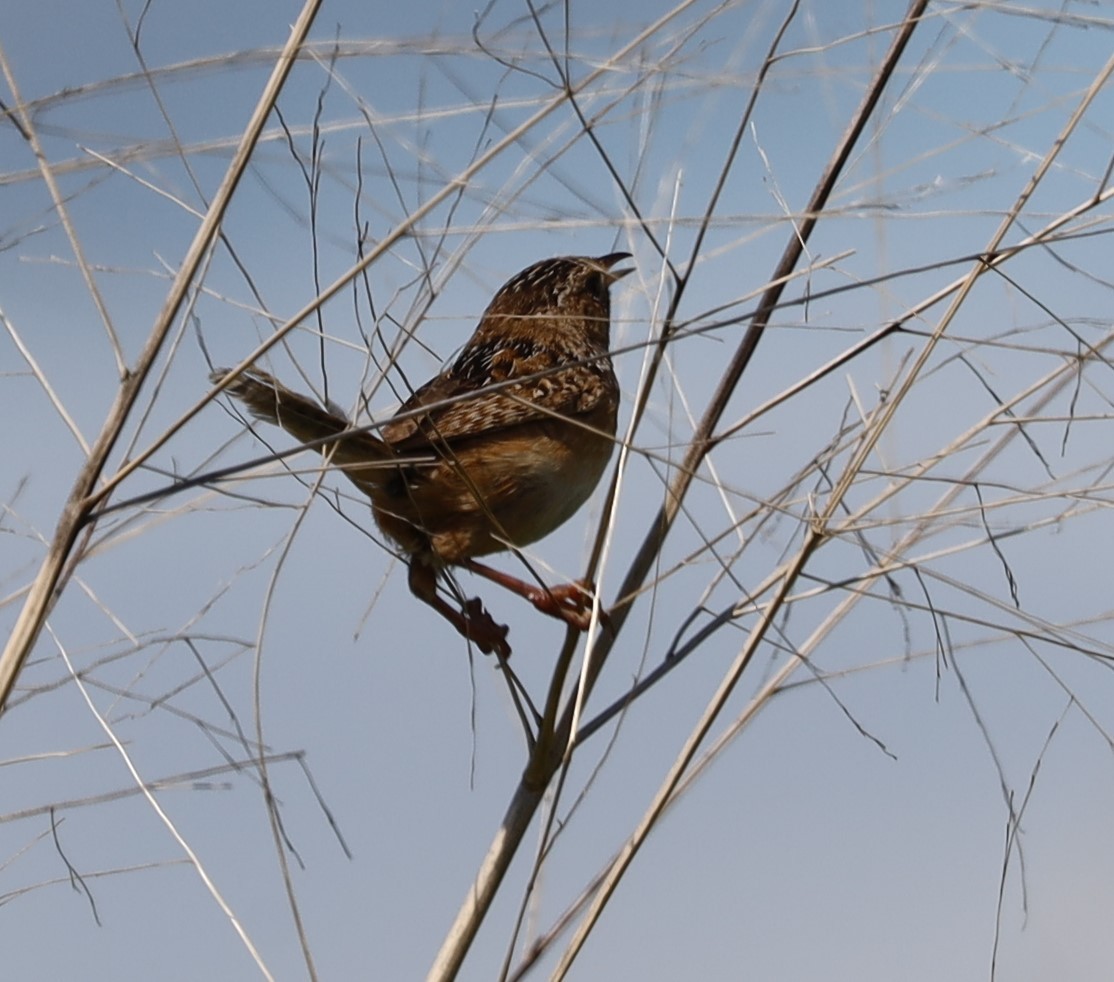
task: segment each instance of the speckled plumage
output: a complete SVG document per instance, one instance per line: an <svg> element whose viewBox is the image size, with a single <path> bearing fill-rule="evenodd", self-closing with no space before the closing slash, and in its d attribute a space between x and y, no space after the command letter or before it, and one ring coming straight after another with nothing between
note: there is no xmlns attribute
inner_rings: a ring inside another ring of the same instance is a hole
<svg viewBox="0 0 1114 982"><path fill-rule="evenodd" d="M226 388L255 415L283 427L303 442L338 436L320 448L370 498L378 525L409 556L411 589L485 650L509 654L505 633L474 600L460 613L436 593L436 578L445 564L463 565L527 596L538 608L584 627L583 598L569 587L543 591L473 562L476 557L537 541L568 519L591 493L610 459L620 394L610 361L610 286L629 270L613 271L612 267L630 254L614 253L600 257L561 257L536 263L509 280L494 296L474 333L451 366L415 391L377 435L350 431L348 420L289 390L264 372L249 369ZM221 369L211 376L218 383L227 372Z"/></svg>

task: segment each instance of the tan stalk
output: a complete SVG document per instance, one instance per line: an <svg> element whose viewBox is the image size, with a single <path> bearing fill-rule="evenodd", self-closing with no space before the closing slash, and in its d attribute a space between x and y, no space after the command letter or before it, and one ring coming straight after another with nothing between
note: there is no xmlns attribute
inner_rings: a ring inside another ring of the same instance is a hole
<svg viewBox="0 0 1114 982"><path fill-rule="evenodd" d="M776 285L765 292L751 324L720 381L666 497L623 581L619 597L633 597L647 576L709 447L713 434L781 296L786 280L800 259L805 246L858 139L865 128L927 4L927 0L914 0L871 84L817 184L800 225L796 227L771 279ZM519 786L513 794L502 823L432 967L427 978L441 982L455 978L553 776L560 767L572 728L571 722L578 699L587 700L617 634L631 609L628 603L610 612L614 633L600 638L577 695L564 711L557 726L540 737ZM559 658L559 664L570 659L577 640L569 636Z"/></svg>
<svg viewBox="0 0 1114 982"><path fill-rule="evenodd" d="M592 904L565 951L552 977L555 981L564 978L631 862L659 819L750 660L812 554L833 534L830 524L860 470L937 345L975 282L990 267L982 261L973 267L895 393L868 422L859 446L833 489L822 512L814 518L797 555L779 570L780 586L769 606L765 609L688 739L647 811L603 879ZM987 253L995 254L1012 225L1114 69L1113 55L1091 85L988 244ZM944 504L966 486L966 482L956 482L943 497ZM998 454L1013 434L1007 433L993 452Z"/></svg>
<svg viewBox="0 0 1114 982"><path fill-rule="evenodd" d="M67 500L49 548L27 596L0 659L0 710L6 703L21 668L37 640L62 583L64 569L71 558L75 544L102 493L97 493L96 484L133 408L140 391L185 300L197 272L220 230L221 222L273 106L291 70L300 47L313 22L322 0L307 0L249 122L233 160L192 243L134 369L124 373L117 397ZM20 113L25 130L31 131L31 122L24 111Z"/></svg>

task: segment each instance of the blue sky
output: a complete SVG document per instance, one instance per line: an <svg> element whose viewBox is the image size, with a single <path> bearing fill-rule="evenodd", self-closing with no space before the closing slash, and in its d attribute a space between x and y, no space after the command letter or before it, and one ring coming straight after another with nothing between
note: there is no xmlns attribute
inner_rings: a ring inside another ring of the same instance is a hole
<svg viewBox="0 0 1114 982"><path fill-rule="evenodd" d="M950 298L751 422L748 414L970 271L1106 65L1114 23L1100 5L1069 3L930 5L844 173L718 430L725 437L708 458L614 647L586 715L602 710L718 614L725 619L674 672L578 749L555 807L561 830L538 878L510 964L562 913L631 833L757 621L760 585L796 552L879 419L887 421L705 744L746 722L650 836L573 967L569 978L959 980L1017 980L1110 978L1114 951L1103 917L1114 901L1111 633L1105 557L1109 554L1109 204L1102 200L1112 150L1110 85L1091 102L1004 240L1014 246L1078 207L1057 238L981 276L918 366ZM502 673L407 592L405 570L346 486L306 454L227 482L124 507L98 524L2 716L0 863L8 970L16 978L310 978L280 866L282 853L318 977L422 978L493 839L527 757ZM613 336L626 427L676 285L664 257L689 277L676 312L682 329L646 393L597 582L609 606L818 178L889 44L905 4L739 3L551 5L539 18L574 82L599 74L577 97L595 141L566 101L507 145L264 360L287 384L381 418L463 344L491 293L517 270L543 256L631 251L637 270L614 291ZM105 473L146 448L206 394L209 364L235 364L357 261L445 186L560 93L556 68L525 5L372 5L326 2L296 67L237 192L189 313L174 329ZM0 29L0 44L128 363L136 359L299 8L289 3L112 4L19 4ZM11 630L85 455L56 404L90 443L118 388L117 362L34 154L9 118L0 129L0 381L4 394L0 619ZM118 502L291 446L284 434L246 427L217 400L198 413L113 493ZM510 632L515 672L541 703L564 631L513 596L461 574ZM499 978L542 831L535 821L459 977ZM526 555L553 582L581 576L604 511L603 487L576 517ZM261 732L286 845L278 848L254 767ZM732 150L767 51L785 18L789 26ZM530 977L550 977L567 933ZM722 174L722 189L695 258L698 233ZM137 791L129 760L167 817ZM223 897L257 957L212 894Z"/></svg>

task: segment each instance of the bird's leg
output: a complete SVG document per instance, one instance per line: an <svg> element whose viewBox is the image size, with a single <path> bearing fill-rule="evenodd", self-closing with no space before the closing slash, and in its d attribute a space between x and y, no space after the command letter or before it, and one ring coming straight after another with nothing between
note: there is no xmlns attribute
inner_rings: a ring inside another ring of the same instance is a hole
<svg viewBox="0 0 1114 982"><path fill-rule="evenodd" d="M593 583L585 581L549 586L541 586L526 582L511 575L470 559L459 564L476 574L496 583L528 600L540 611L561 620L581 631L588 630L591 620L592 603L595 587Z"/></svg>
<svg viewBox="0 0 1114 982"><path fill-rule="evenodd" d="M412 593L448 620L461 635L474 642L484 654L495 653L501 660L510 657L511 650L506 638L509 629L504 625L498 625L484 608L478 597L466 600L463 605L463 612L456 609L437 593L437 570L431 565L414 556L410 561L408 581Z"/></svg>

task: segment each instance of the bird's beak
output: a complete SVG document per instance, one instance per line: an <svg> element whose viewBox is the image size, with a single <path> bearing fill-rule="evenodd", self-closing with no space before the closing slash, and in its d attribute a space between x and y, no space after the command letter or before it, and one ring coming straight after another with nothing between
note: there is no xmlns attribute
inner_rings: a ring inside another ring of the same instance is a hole
<svg viewBox="0 0 1114 982"><path fill-rule="evenodd" d="M611 269L614 265L624 260L633 258L632 254L624 252L616 252L598 258L596 261L603 269L607 274L612 284L635 270L633 267L617 270Z"/></svg>

